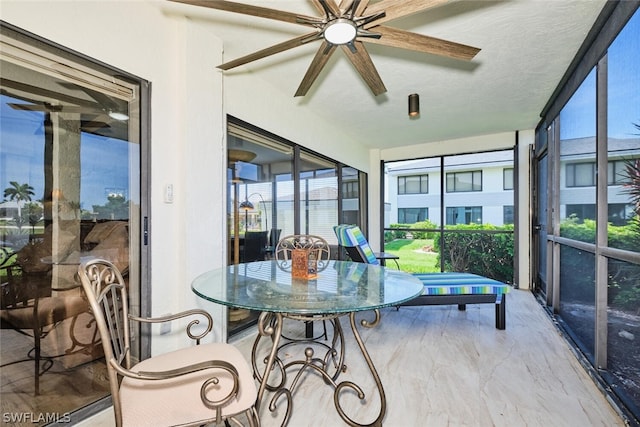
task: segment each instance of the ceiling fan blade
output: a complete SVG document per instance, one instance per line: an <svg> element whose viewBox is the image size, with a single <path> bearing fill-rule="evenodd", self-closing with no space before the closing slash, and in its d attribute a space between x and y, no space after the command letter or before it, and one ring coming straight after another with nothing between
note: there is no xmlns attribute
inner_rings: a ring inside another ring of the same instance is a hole
<svg viewBox="0 0 640 427"><path fill-rule="evenodd" d="M268 56L300 46L316 39L318 32L313 32L289 40L284 42L261 50L217 66L220 70L228 70Z"/></svg>
<svg viewBox="0 0 640 427"><path fill-rule="evenodd" d="M83 121L81 125L82 130L88 132L93 132L104 129L108 129L112 127L108 123L101 121L91 120L93 121Z"/></svg>
<svg viewBox="0 0 640 427"><path fill-rule="evenodd" d="M97 110L85 107L78 106L60 105L55 105L46 103L44 104L28 104L8 103L7 105L16 110L31 111L50 112L54 112L58 113L62 112L71 113L89 113L93 114L98 113L102 113L102 111Z"/></svg>
<svg viewBox="0 0 640 427"><path fill-rule="evenodd" d="M363 15L364 11L367 7L369 3L369 0L361 0L356 7L356 9L354 12L355 16L359 16ZM353 3L357 0L342 0L340 4L340 9L344 11L351 9L353 7Z"/></svg>
<svg viewBox="0 0 640 427"><path fill-rule="evenodd" d="M53 110L44 105L32 104L23 104L9 103L6 105L8 105L15 110L32 111L49 112Z"/></svg>
<svg viewBox="0 0 640 427"><path fill-rule="evenodd" d="M317 17L313 17L274 9L223 0L168 0L173 2L191 5L232 12L286 22L310 26L309 21L317 20ZM304 19L301 23L300 18Z"/></svg>
<svg viewBox="0 0 640 427"><path fill-rule="evenodd" d="M351 17L356 16L361 16L368 3L368 0L340 0L338 5L338 9L344 14L350 15ZM335 0L337 4L339 0Z"/></svg>
<svg viewBox="0 0 640 427"><path fill-rule="evenodd" d="M321 9L321 13L323 13L327 18L331 18L331 14L336 17L341 16L341 12L339 7L335 0L313 0L313 3L319 5Z"/></svg>
<svg viewBox="0 0 640 427"><path fill-rule="evenodd" d="M375 66L372 61L370 56L365 47L364 43L355 40L355 50L351 50L347 45L341 45L345 54L349 59L365 81L375 96L385 93L387 90L379 75Z"/></svg>
<svg viewBox="0 0 640 427"><path fill-rule="evenodd" d="M319 0L311 0L311 2L316 9L319 13L324 13L324 10Z"/></svg>
<svg viewBox="0 0 640 427"><path fill-rule="evenodd" d="M306 95L306 94L335 50L336 46L323 41L307 71L294 96L297 97Z"/></svg>
<svg viewBox="0 0 640 427"><path fill-rule="evenodd" d="M367 38L367 42L374 43L399 48L465 60L472 60L481 49L470 46L449 41L385 26L377 26L371 30L382 35L379 39L371 38Z"/></svg>
<svg viewBox="0 0 640 427"><path fill-rule="evenodd" d="M376 20L371 24L365 26L365 28L369 28L374 25L378 25L386 22L413 14L449 2L451 0L413 0L409 1L405 0L384 0L368 7L364 13L366 15L370 15L381 12L385 12L384 16Z"/></svg>

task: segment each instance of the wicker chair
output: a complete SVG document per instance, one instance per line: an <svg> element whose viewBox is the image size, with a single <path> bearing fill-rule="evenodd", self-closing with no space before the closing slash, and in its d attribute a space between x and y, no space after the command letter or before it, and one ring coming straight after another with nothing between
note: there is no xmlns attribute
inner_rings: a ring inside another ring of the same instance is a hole
<svg viewBox="0 0 640 427"><path fill-rule="evenodd" d="M129 321L159 323L189 316L197 317L187 325L187 334L199 344L201 339L212 330L212 317L204 310L193 310L153 319L136 317L128 313L126 285L119 270L110 262L95 258L80 265L78 271L82 284L98 326L104 350L117 426L200 425L211 423L219 424L229 419L237 423L245 416L250 426L259 426L259 421L255 406L257 393L251 370L241 353L232 345L221 343L198 345L152 357L132 366L130 350ZM208 322L204 331L196 336L190 329L203 318ZM119 385L119 376L124 378Z"/></svg>

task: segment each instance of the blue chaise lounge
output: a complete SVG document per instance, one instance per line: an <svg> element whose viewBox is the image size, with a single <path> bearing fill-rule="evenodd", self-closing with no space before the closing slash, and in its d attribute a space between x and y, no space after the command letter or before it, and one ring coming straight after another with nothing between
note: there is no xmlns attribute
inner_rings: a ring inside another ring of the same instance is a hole
<svg viewBox="0 0 640 427"><path fill-rule="evenodd" d="M443 273L413 273L424 283L424 290L423 294L414 299L402 304L404 306L431 305L458 305L458 310L465 310L466 304L495 303L496 328L502 330L506 329L506 295L512 288L507 284L475 274L467 273L445 272ZM380 264L359 227L352 225L339 225L334 227L334 231L338 239L338 244L344 248L349 256L353 261L374 264Z"/></svg>

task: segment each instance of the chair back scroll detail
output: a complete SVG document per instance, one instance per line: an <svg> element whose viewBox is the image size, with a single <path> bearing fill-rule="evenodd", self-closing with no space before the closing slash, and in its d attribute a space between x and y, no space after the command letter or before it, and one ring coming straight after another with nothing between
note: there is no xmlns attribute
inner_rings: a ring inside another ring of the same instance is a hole
<svg viewBox="0 0 640 427"><path fill-rule="evenodd" d="M292 252L296 249L303 249L314 255L317 262L317 272L324 270L328 266L330 259L330 249L329 245L325 239L319 236L313 235L290 235L282 238L278 243L275 250L275 258L279 267L286 271L290 271L292 266Z"/></svg>
<svg viewBox="0 0 640 427"><path fill-rule="evenodd" d="M130 336L127 292L124 280L119 270L110 262L101 260L93 260L88 262L82 270L80 276L84 290L90 304L91 309L94 314L102 339L106 360L115 360L127 369L131 368L130 349ZM101 316L95 315L99 311Z"/></svg>

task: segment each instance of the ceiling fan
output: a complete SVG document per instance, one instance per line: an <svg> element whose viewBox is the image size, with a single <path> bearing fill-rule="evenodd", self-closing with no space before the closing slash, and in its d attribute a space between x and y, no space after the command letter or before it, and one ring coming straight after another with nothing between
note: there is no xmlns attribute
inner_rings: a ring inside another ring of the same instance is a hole
<svg viewBox="0 0 640 427"><path fill-rule="evenodd" d="M367 84L375 96L386 92L386 88L363 42L377 43L382 45L449 57L464 60L471 60L481 49L382 25L386 22L413 14L445 3L450 0L384 0L374 3L367 0L310 0L322 16L309 16L263 7L222 0L168 0L170 1L232 12L292 23L314 28L312 32L302 35L218 66L221 70L228 70L253 61L315 41L320 40L321 44L294 96L304 96L308 91L335 50L339 46Z"/></svg>
<svg viewBox="0 0 640 427"><path fill-rule="evenodd" d="M86 132L104 132L111 128L111 123L115 120L122 121L127 116L117 112L108 111L81 106L54 104L47 102L37 102L32 104L12 103L7 103L8 106L15 110L44 112L53 113L60 113L62 112L82 114L83 119L80 122L80 128ZM113 113L116 117L112 117Z"/></svg>

